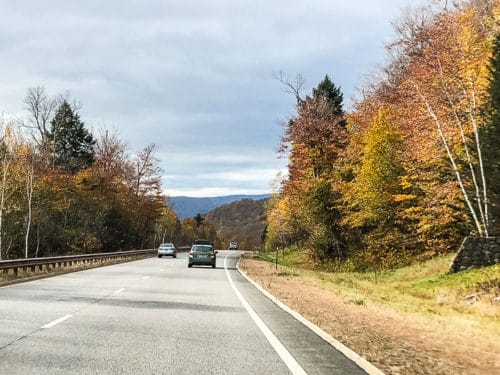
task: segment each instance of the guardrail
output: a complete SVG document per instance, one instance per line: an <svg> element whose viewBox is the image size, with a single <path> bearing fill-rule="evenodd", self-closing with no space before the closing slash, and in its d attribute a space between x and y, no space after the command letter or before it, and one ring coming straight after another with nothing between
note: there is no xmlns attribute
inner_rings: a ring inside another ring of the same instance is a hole
<svg viewBox="0 0 500 375"><path fill-rule="evenodd" d="M156 255L157 251L156 249L150 249L146 250L136 250L106 253L100 253L51 257L21 259L5 260L0 261L0 271L8 275L10 270L17 279L20 268L25 274L29 269L31 272L42 271L45 265L46 270L54 270L63 267L78 265L91 265L98 262L118 260L125 258L152 255Z"/></svg>

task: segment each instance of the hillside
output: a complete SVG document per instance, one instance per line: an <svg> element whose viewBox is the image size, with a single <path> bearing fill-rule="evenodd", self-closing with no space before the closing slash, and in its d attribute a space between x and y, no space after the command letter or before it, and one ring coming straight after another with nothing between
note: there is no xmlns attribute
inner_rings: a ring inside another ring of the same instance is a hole
<svg viewBox="0 0 500 375"><path fill-rule="evenodd" d="M257 200L265 199L269 198L270 194L264 194L262 195L236 195L213 197L202 197L194 198L196 197L177 196L169 198L171 206L178 216L180 220L182 220L188 217L194 217L197 213L203 214L225 204L227 204L244 199Z"/></svg>
<svg viewBox="0 0 500 375"><path fill-rule="evenodd" d="M220 237L226 245L231 241L237 241L240 249L254 249L261 246L260 242L266 226L266 218L264 206L267 199L256 200L248 199L243 199L232 203L223 205L211 211L204 215L215 227Z"/></svg>

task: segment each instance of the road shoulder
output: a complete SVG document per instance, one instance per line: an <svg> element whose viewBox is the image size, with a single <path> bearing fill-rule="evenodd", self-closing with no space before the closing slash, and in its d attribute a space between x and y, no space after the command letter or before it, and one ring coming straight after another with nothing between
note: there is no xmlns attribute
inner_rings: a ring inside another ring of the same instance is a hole
<svg viewBox="0 0 500 375"><path fill-rule="evenodd" d="M281 301L275 296L266 290L248 276L240 267L238 261L237 268L241 275L264 295L279 307L305 326L348 358L355 363L369 375L383 375L384 373L364 358L337 340L318 326L307 319L299 313Z"/></svg>
<svg viewBox="0 0 500 375"><path fill-rule="evenodd" d="M399 374L407 373L418 374L489 374L500 368L496 348L470 332L450 332L450 325L454 324L438 317L432 325L413 314L406 314L367 303L359 305L352 301L348 301L321 286L321 283L306 277L280 274L269 263L253 259L245 258L240 262L240 268L253 280L278 299L325 331L343 344L358 353L375 366L386 373Z"/></svg>

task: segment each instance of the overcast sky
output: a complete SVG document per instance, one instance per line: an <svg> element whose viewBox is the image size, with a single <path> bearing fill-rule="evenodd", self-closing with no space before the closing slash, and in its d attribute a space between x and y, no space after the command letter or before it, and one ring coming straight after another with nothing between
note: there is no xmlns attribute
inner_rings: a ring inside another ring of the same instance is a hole
<svg viewBox="0 0 500 375"><path fill-rule="evenodd" d="M384 44L393 39L392 23L407 6L424 2L413 0L365 0L351 1L329 0L214 0L196 1L138 0L134 1L74 0L52 1L0 0L0 112L9 117L23 116L23 100L28 88L43 85L50 95L67 91L82 104L80 115L85 124L96 134L104 127L117 130L133 153L154 142L164 173L164 187L168 195L209 196L236 194L258 194L271 192L271 183L278 171L286 169L286 161L277 158L276 152L283 129L280 124L294 112L294 98L284 92L272 74L281 70L293 78L299 72L306 79L306 94L327 74L342 89L347 107L364 77L385 60Z"/></svg>

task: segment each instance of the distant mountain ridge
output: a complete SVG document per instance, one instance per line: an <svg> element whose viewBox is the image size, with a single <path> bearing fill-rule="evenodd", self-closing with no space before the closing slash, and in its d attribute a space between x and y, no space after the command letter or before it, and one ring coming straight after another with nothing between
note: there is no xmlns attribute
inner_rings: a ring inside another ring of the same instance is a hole
<svg viewBox="0 0 500 375"><path fill-rule="evenodd" d="M169 198L172 209L176 212L180 220L190 217L194 217L197 213L203 214L223 205L244 199L257 200L270 198L271 194L262 194L260 195L234 195L214 197L197 197L177 196Z"/></svg>

